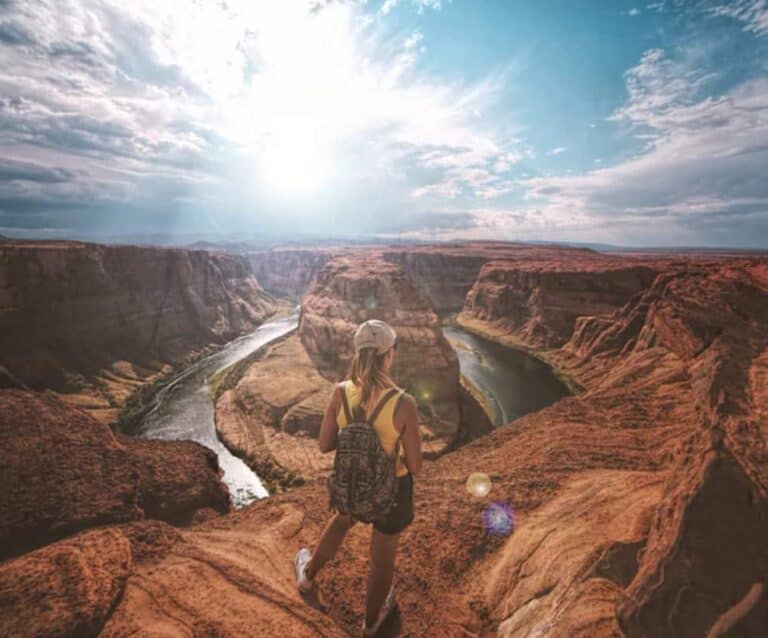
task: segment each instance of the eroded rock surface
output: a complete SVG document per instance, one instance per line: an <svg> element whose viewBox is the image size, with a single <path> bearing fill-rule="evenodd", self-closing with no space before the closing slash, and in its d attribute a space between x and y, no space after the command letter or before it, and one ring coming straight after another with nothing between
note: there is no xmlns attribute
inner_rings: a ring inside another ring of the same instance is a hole
<svg viewBox="0 0 768 638"><path fill-rule="evenodd" d="M291 297L298 301L309 288L316 273L333 257L349 250L347 249L314 247L312 248L276 248L248 253L247 258L258 280L265 289L277 292L281 295Z"/></svg>
<svg viewBox="0 0 768 638"><path fill-rule="evenodd" d="M405 249L381 249L382 257L388 261L401 265L413 280L425 291L437 313L441 314L461 310L468 292L472 289L484 264L495 259L511 259L523 261L539 261L549 259L556 259L562 262L572 263L582 260L599 258L599 254L589 249L507 242L479 241L452 242L409 246Z"/></svg>
<svg viewBox="0 0 768 638"><path fill-rule="evenodd" d="M62 637L76 636L85 638L98 635L121 595L131 568L131 553L129 540L117 529L107 529L87 532L0 564L0 635L18 638L43 636Z"/></svg>
<svg viewBox="0 0 768 638"><path fill-rule="evenodd" d="M275 311L275 300L261 288L244 257L203 251L127 246L111 246L66 242L6 242L0 244L0 364L23 383L35 389L53 389L108 422L114 419L122 402L140 384L207 345L224 342L257 325Z"/></svg>
<svg viewBox="0 0 768 638"><path fill-rule="evenodd" d="M764 580L768 569L768 552L762 539L768 535L768 454L762 392L752 380L765 377L768 340L768 290L765 260L735 260L727 263L697 262L658 275L650 286L612 314L578 318L570 342L549 356L586 387L585 393L515 422L516 430L525 431L529 422L542 429L570 426L552 437L547 455L552 459L563 444L570 448L568 461L561 460L561 468L573 467L582 482L589 467L649 470L651 492L643 492L640 477L626 476L628 491L620 480L609 493L625 516L636 517L633 526L620 533L605 526L591 533L581 524L566 532L574 506L556 505L559 495L534 513L535 520L551 512L554 534L570 536L558 542L557 576L543 583L537 564L555 551L546 549L550 541L512 537L504 551L514 551L506 568L503 559L493 561L494 578L487 582L486 596L503 636L523 636L538 632L551 636L704 636L720 617ZM738 625L739 636L759 636L768 629L768 600L763 596L754 601ZM588 539L593 553L565 554L563 549L580 535ZM524 342L536 338L517 323L507 337ZM582 508L585 523L600 510L594 499ZM568 560L576 560L576 577L566 577ZM498 323L488 323L488 332L501 339ZM607 444L613 452L601 462L600 455ZM521 442L520 448L531 454L534 448ZM598 475L602 490L609 477ZM610 514L611 526L622 519ZM574 421L576 404L582 414ZM534 534L541 536L541 520Z"/></svg>
<svg viewBox="0 0 768 638"><path fill-rule="evenodd" d="M576 259L564 260L569 256L563 255L548 259L540 257L497 260L484 264L475 283L467 294L461 314L461 318L476 319L494 324L496 328L506 333L515 333L527 344L548 348L559 347L566 343L572 334L577 317L609 314L622 306L636 294L646 289L659 271L654 265L633 264L618 258L611 258L591 252L585 252Z"/></svg>
<svg viewBox="0 0 768 638"><path fill-rule="evenodd" d="M768 261L764 259L691 260L664 268L653 262L628 264L660 270L653 280L618 307L576 317L563 347L546 347L547 358L581 385L584 391L498 429L426 464L415 482L415 521L400 538L395 582L399 611L381 635L431 637L500 636L698 638L731 622L731 632L712 635L764 636L768 627L768 598L765 585L768 490L767 396L768 364ZM108 636L159 633L170 635L357 635L362 621L369 550L369 527L354 525L338 554L319 575L317 596L302 599L295 590L291 560L297 548L314 544L328 520L326 487L320 477L290 492L278 494L235 513L180 530L139 522L120 525L135 557L122 594L101 634ZM274 344L274 360L267 357L245 374L264 374L283 357L300 361L299 344L314 370L317 358L331 372L339 362L332 354L334 329L349 331L357 316L343 310L345 303L386 289L393 283L372 284L364 266L352 259L327 262L340 276L317 281L331 292L309 299L308 347L295 336ZM254 375L252 387L228 388L256 417L279 422L279 429L312 429L290 402L308 412L323 388L274 387L274 395L257 391ZM471 328L543 353L540 332L527 329L528 322L505 324L473 316ZM493 501L508 503L514 511L514 530L508 536L494 536L483 527L483 511ZM464 488L470 472L487 472L493 485L487 498L471 497ZM414 311L407 308L391 316L394 325ZM35 613L35 606L20 606L19 618ZM592 276L613 276L601 267Z"/></svg>
<svg viewBox="0 0 768 638"><path fill-rule="evenodd" d="M181 532L181 539L175 543L158 559L136 567L127 583L121 602L100 635L106 637L133 635L280 636L339 638L350 635L329 616L329 604L313 597L304 600L296 590L292 557L285 553L298 539L305 522L303 512L289 504L271 504L266 512L260 503L247 510L191 530Z"/></svg>
<svg viewBox="0 0 768 638"><path fill-rule="evenodd" d="M458 358L442 332L439 320L425 295L412 281L401 267L385 261L374 255L348 255L331 260L317 275L313 287L303 298L298 330L299 337L314 365L323 377L334 382L344 378L353 355L353 335L358 325L367 319L378 318L390 324L398 334L398 352L391 373L396 383L413 394L422 409L424 420L424 437L427 450L437 454L448 446L457 433L460 424Z"/></svg>
<svg viewBox="0 0 768 638"><path fill-rule="evenodd" d="M211 510L221 513L229 511L228 492L219 479L218 463L214 453L196 443L140 440L118 435L83 411L66 404L51 393L43 394L21 390L7 389L0 392L0 559L17 555L87 528L145 518L156 518L176 524L190 524L200 512Z"/></svg>

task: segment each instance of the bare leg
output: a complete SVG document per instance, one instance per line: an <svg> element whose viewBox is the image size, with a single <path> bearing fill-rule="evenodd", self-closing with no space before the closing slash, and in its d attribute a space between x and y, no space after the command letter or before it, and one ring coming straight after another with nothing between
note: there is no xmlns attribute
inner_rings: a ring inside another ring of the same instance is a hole
<svg viewBox="0 0 768 638"><path fill-rule="evenodd" d="M305 571L307 578L313 579L322 567L330 560L334 557L338 549L342 543L347 532L356 521L347 515L336 513L330 520L320 537Z"/></svg>
<svg viewBox="0 0 768 638"><path fill-rule="evenodd" d="M370 546L371 562L368 579L366 602L366 626L370 627L376 622L379 611L389 591L393 579L396 551L399 538L399 534L385 534L373 528Z"/></svg>

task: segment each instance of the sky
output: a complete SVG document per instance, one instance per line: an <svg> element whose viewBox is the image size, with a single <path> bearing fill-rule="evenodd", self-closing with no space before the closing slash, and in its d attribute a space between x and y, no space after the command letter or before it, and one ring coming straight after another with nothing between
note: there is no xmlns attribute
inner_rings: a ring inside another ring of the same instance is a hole
<svg viewBox="0 0 768 638"><path fill-rule="evenodd" d="M577 0L497 1L485 0L129 0L0 0L0 234L9 236L85 238L145 234L247 238L278 236L380 237L384 239L493 239L607 243L626 246L717 246L768 249L768 0L669 1Z"/></svg>

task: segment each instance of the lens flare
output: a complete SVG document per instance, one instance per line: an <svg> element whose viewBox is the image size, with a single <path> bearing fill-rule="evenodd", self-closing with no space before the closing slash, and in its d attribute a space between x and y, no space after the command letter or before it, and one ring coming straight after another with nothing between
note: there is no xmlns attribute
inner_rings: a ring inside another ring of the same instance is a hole
<svg viewBox="0 0 768 638"><path fill-rule="evenodd" d="M484 529L489 533L498 536L505 536L511 533L514 527L514 517L512 509L509 504L502 502L494 502L485 508L482 514L482 521Z"/></svg>
<svg viewBox="0 0 768 638"><path fill-rule="evenodd" d="M467 491L474 497L483 497L487 496L491 488L491 482L490 478L487 474L480 472L476 472L469 475L466 484Z"/></svg>

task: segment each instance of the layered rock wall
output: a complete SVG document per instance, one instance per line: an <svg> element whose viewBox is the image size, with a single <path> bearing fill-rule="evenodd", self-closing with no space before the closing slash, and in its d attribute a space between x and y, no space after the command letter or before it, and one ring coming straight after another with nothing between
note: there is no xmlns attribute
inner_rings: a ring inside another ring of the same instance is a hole
<svg viewBox="0 0 768 638"><path fill-rule="evenodd" d="M472 289L484 264L495 259L511 259L533 261L541 261L547 259L567 259L571 261L599 258L599 254L587 249L557 246L521 244L510 242L464 241L453 243L417 245L404 250L382 249L382 257L403 267L410 277L423 289L430 299L433 307L438 314L460 311L464 304L467 293Z"/></svg>
<svg viewBox="0 0 768 638"><path fill-rule="evenodd" d="M89 406L108 411L118 405L130 389L169 364L180 363L191 352L209 344L220 343L258 325L275 310L275 299L263 291L244 258L218 253L172 249L51 242L42 243L12 242L0 244L0 362L14 377L31 387L52 389L65 393L77 393L90 384L93 398Z"/></svg>
<svg viewBox="0 0 768 638"><path fill-rule="evenodd" d="M383 251L382 255L384 259L402 266L411 278L420 285L429 297L435 311L440 314L459 310L462 306L466 295L475 281L482 265L488 261L489 257L485 255L469 254L453 254L435 249L431 251Z"/></svg>
<svg viewBox="0 0 768 638"><path fill-rule="evenodd" d="M494 324L497 329L516 336L525 343L539 347L551 348L561 346L571 337L578 317L610 314L649 286L658 272L654 265L634 264L590 256L589 258L563 265L552 261L532 260L499 260L486 263L466 297L459 319L474 319Z"/></svg>
<svg viewBox="0 0 768 638"><path fill-rule="evenodd" d="M268 250L248 253L247 258L257 279L266 290L300 301L302 296L308 289L316 273L324 264L342 251L341 249L321 248L294 249L284 248L276 248Z"/></svg>
<svg viewBox="0 0 768 638"><path fill-rule="evenodd" d="M494 558L486 588L486 602L499 622L499 634L512 636L539 633L556 637L581 633L597 636L700 636L737 617L739 635L758 636L768 628L768 596L764 594L768 559L762 539L768 534L768 426L761 403L764 394L754 382L768 375L768 265L759 260L735 260L729 263L692 262L659 274L649 287L612 314L579 318L570 341L549 356L586 387L582 394L515 422L517 446L526 450L542 481L560 485ZM524 439L535 431L550 434L540 453Z"/></svg>
<svg viewBox="0 0 768 638"><path fill-rule="evenodd" d="M460 390L458 358L442 332L438 318L422 291L414 285L402 268L374 256L348 255L331 260L317 275L313 287L304 297L299 321L298 334L305 349L320 374L334 382L344 378L354 353L353 336L358 325L368 319L376 318L388 322L398 334L398 350L391 373L396 383L413 394L423 410L425 419L425 442L428 450L438 452L451 442L457 431L460 419L459 400Z"/></svg>

